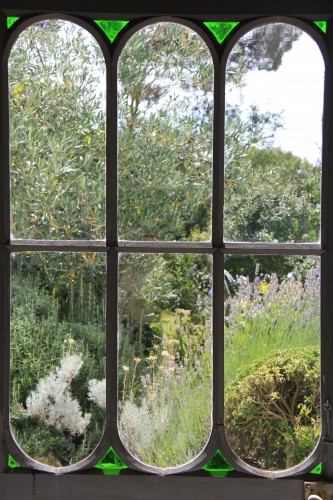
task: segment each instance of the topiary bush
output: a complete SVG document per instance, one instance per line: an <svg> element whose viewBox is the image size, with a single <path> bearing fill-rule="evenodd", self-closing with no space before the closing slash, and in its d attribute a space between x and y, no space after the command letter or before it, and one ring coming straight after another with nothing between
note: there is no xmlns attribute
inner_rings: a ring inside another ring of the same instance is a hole
<svg viewBox="0 0 333 500"><path fill-rule="evenodd" d="M313 450L320 435L320 400L319 391L320 381L319 358L319 347L307 347L274 352L269 359L254 364L241 373L226 389L226 417L225 422L227 438L233 449L242 460L257 468L276 470L288 468L303 461Z"/></svg>

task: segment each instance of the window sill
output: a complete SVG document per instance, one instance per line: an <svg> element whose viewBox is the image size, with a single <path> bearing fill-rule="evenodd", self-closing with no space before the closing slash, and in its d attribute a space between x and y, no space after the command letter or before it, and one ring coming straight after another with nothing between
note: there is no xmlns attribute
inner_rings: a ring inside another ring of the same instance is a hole
<svg viewBox="0 0 333 500"><path fill-rule="evenodd" d="M304 481L314 481L314 475L300 476L293 478L272 480L249 476L233 472L224 477L212 477L206 473L201 472L162 477L128 470L123 471L118 475L105 475L97 470L61 475L51 475L41 472L34 472L27 469L20 470L6 470L0 477L1 500L35 500L77 500L89 500L95 498L98 491L98 500L110 499L121 500L193 500L206 498L210 500L220 499L237 500L299 500L304 499ZM315 480L320 481L320 476L316 476Z"/></svg>

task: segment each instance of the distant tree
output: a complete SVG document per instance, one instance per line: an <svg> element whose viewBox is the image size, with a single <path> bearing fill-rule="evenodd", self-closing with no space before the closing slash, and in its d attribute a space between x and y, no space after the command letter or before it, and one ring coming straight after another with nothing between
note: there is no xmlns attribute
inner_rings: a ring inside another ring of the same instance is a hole
<svg viewBox="0 0 333 500"><path fill-rule="evenodd" d="M320 188L320 180L321 172L319 167L313 165L289 152L285 152L278 148L260 149L252 146L239 164L234 160L228 164L225 189L226 195L225 220L226 235L228 239L242 241L295 242L314 242L319 240Z"/></svg>
<svg viewBox="0 0 333 500"><path fill-rule="evenodd" d="M9 63L11 183L12 232L15 237L31 239L103 239L105 234L105 119L103 85L105 81L105 68L102 52L89 33L72 23L60 20L50 20L33 24L20 34L10 54ZM59 316L84 319L79 313L80 294L80 281L84 281L87 294L104 294L104 267L94 253L63 253L61 261L50 252L35 252L25 256L16 255L12 262L14 272L40 273L41 281L59 301ZM70 306L74 300L77 307Z"/></svg>
<svg viewBox="0 0 333 500"><path fill-rule="evenodd" d="M319 241L320 233L320 182L321 170L319 166L313 165L289 152L285 152L278 148L259 149L251 146L238 163L235 158L228 164L225 191L225 230L226 238L232 241L287 242L314 242ZM242 274L254 277L256 264L260 264L260 272L270 274L274 272L281 276L285 275L297 266L302 269L304 265L304 257L291 257L283 259L272 256L238 256L237 260L229 259L229 271L233 275Z"/></svg>
<svg viewBox="0 0 333 500"><path fill-rule="evenodd" d="M90 35L72 23L56 20L35 23L20 34L11 52L9 59L10 121L12 212L12 230L15 236L22 238L71 239L103 238L105 233L105 120L103 86L105 78L105 68L101 51Z"/></svg>

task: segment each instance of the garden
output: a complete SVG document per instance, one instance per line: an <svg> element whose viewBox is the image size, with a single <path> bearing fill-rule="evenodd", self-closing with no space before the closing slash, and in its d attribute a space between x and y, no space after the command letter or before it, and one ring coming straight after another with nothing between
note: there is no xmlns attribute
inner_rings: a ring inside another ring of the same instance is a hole
<svg viewBox="0 0 333 500"><path fill-rule="evenodd" d="M37 23L21 33L9 57L12 233L14 238L58 240L104 240L106 231L105 208L105 69L103 53L88 32L67 21L51 20ZM194 31L174 23L158 23L140 30L129 40L118 62L118 234L123 240L200 242L211 240L212 141L214 68L207 46ZM225 430L231 447L243 461L262 469L284 469L302 462L314 448L320 436L320 403L319 399L320 265L318 258L300 255L226 255L224 277L224 328ZM28 457L58 468L75 463L91 454L103 436L106 419L106 338L107 310L106 255L102 252L30 252L12 253L11 276L10 416L13 437ZM120 437L129 452L144 464L165 468L181 465L195 458L209 441L212 425L213 342L212 331L212 256L207 253L174 253L152 254L123 252L118 257L118 425ZM251 107L246 116L227 99L225 131L225 238L232 241L314 242L319 240L320 214L320 166L271 144L283 118ZM252 38L239 41L228 58L226 90L243 87L245 74L251 70L276 71L284 56L304 33L295 27L277 24L275 36L266 37L265 27L255 28Z"/></svg>

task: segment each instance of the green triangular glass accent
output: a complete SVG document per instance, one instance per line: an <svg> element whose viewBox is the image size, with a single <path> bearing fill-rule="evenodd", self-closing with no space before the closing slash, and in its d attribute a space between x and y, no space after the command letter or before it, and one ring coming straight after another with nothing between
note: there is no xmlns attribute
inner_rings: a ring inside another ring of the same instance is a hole
<svg viewBox="0 0 333 500"><path fill-rule="evenodd" d="M229 34L239 23L240 22L204 22L203 24L211 31L219 43L222 44L222 43Z"/></svg>
<svg viewBox="0 0 333 500"><path fill-rule="evenodd" d="M99 26L104 32L112 43L120 31L127 25L129 21L117 20L111 21L113 20L95 20L94 22L98 24Z"/></svg>
<svg viewBox="0 0 333 500"><path fill-rule="evenodd" d="M118 475L121 469L127 469L127 467L119 458L115 452L112 447L111 447L105 455L101 460L95 467L101 469L105 475Z"/></svg>
<svg viewBox="0 0 333 500"><path fill-rule="evenodd" d="M316 466L312 471L311 469L311 474L316 474L318 475L322 474L322 463L320 463L320 464Z"/></svg>
<svg viewBox="0 0 333 500"><path fill-rule="evenodd" d="M8 468L15 469L15 468L19 468L20 466L9 454L8 457Z"/></svg>
<svg viewBox="0 0 333 500"><path fill-rule="evenodd" d="M325 34L327 30L327 22L325 21L314 21L314 25L315 23Z"/></svg>
<svg viewBox="0 0 333 500"><path fill-rule="evenodd" d="M212 458L206 465L202 467L202 470L204 470L208 472L213 476L220 477L225 475L229 472L233 471L235 469L231 466L230 466L219 450L217 450Z"/></svg>
<svg viewBox="0 0 333 500"><path fill-rule="evenodd" d="M9 29L16 21L20 19L19 17L7 17L7 28Z"/></svg>

